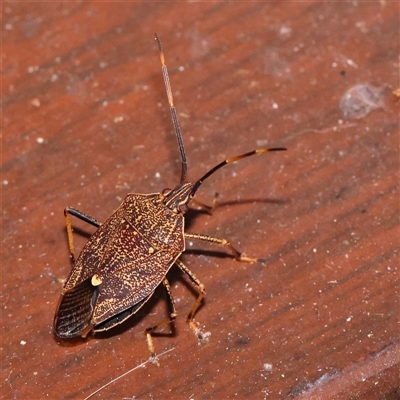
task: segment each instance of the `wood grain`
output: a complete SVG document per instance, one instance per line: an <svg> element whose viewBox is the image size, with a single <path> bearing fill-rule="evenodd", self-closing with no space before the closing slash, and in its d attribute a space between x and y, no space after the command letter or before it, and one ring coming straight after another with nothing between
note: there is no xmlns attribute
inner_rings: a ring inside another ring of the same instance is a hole
<svg viewBox="0 0 400 400"><path fill-rule="evenodd" d="M3 89L2 228L2 399L80 399L148 359L144 330L166 317L164 292L159 291L140 315L111 332L80 341L58 342L52 334L52 321L62 283L70 269L62 209L71 205L103 222L128 193L156 193L179 182L180 164L160 68L154 32L162 39L189 162L189 179L195 179L223 159L263 146L287 146L287 153L265 154L224 168L203 185L196 199L209 203L216 191L220 194L218 207L212 217L200 212L189 212L186 230L228 238L244 253L267 259L264 264L238 263L220 249L201 243L188 243L184 261L206 286L207 296L195 319L211 334L208 344L199 344L184 320L195 298L188 282L175 268L169 273L179 315L170 335L168 329L154 341L160 355L160 367L147 363L96 394L93 398L256 399L398 399L400 353L398 328L399 316L399 100L391 92L400 86L398 68L398 4L389 1L347 2L120 3L87 1L46 3L3 2L2 85ZM374 86L382 105L357 119L345 118L339 104L344 94L356 84ZM75 221L78 251L93 229Z"/></svg>

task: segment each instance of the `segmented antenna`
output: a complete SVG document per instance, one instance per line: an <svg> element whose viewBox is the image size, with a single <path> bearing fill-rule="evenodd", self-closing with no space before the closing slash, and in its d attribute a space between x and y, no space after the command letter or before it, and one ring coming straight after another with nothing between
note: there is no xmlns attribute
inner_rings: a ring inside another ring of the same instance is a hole
<svg viewBox="0 0 400 400"><path fill-rule="evenodd" d="M160 39L158 37L155 33L155 39L157 42L160 54L160 58L162 67L162 72L167 93L170 110L175 132L179 147L181 155L182 161L181 176L180 183L184 183L187 173L187 161L180 129L177 116L175 107L173 101L173 97L169 77L167 69L165 62L165 58Z"/></svg>

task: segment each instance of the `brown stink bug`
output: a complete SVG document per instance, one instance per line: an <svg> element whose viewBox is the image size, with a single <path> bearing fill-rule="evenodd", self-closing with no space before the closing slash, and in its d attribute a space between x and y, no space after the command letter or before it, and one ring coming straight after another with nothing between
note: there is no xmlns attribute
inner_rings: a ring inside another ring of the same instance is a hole
<svg viewBox="0 0 400 400"><path fill-rule="evenodd" d="M103 223L71 207L67 207L64 211L72 269L64 285L54 318L54 333L59 338L85 337L91 332L105 331L121 323L134 314L145 304L154 293L155 289L162 283L168 295L169 317L146 331L147 342L152 358L155 358L152 333L175 319L177 314L169 283L166 274L174 264L187 275L199 294L187 318L188 324L198 337L202 339L202 335L194 320L194 316L205 294L204 286L179 258L185 250L185 239L196 239L227 247L237 261L254 262L259 259L244 256L232 246L228 240L205 235L185 232L184 227L184 215L192 198L205 179L225 165L253 155L273 151L282 151L286 148L261 148L223 161L210 170L196 182L186 182L187 162L163 53L160 40L155 36L159 49L163 75L175 132L182 160L181 182L172 190L166 188L162 193L145 194L128 194L117 210ZM98 228L85 245L76 260L74 254L73 232L69 214Z"/></svg>

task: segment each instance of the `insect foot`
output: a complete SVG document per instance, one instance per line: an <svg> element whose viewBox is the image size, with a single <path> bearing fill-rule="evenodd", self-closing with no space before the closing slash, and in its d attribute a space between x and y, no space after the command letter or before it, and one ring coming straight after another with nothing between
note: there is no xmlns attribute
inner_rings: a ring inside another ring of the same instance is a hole
<svg viewBox="0 0 400 400"><path fill-rule="evenodd" d="M199 344L203 343L207 343L209 340L210 335L211 337L211 332L203 332L199 327L197 323L193 320L192 321L188 321L190 327L193 331L194 333L197 337L199 341Z"/></svg>

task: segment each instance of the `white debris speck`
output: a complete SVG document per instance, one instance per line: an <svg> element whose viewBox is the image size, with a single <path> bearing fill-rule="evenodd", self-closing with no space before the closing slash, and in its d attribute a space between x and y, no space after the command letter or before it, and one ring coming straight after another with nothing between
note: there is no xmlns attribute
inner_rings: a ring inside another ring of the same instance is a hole
<svg viewBox="0 0 400 400"><path fill-rule="evenodd" d="M180 71L184 71L185 70L184 66L179 66L178 69Z"/></svg>
<svg viewBox="0 0 400 400"><path fill-rule="evenodd" d="M263 369L266 371L272 371L272 366L273 368L272 364L268 363L264 363L263 365Z"/></svg>
<svg viewBox="0 0 400 400"><path fill-rule="evenodd" d="M154 176L155 178L159 179L161 176L162 175L158 172L156 172Z"/></svg>
<svg viewBox="0 0 400 400"><path fill-rule="evenodd" d="M8 185L9 181L7 180L3 180L2 184L3 182L3 185Z"/></svg>
<svg viewBox="0 0 400 400"><path fill-rule="evenodd" d="M22 346L26 345L26 341L22 340L21 339L20 343Z"/></svg>
<svg viewBox="0 0 400 400"><path fill-rule="evenodd" d="M123 116L118 116L114 118L114 123L116 123L120 122L124 120Z"/></svg>
<svg viewBox="0 0 400 400"><path fill-rule="evenodd" d="M354 68L358 68L358 66L353 60L349 59L346 60L346 61L348 65L354 67Z"/></svg>
<svg viewBox="0 0 400 400"><path fill-rule="evenodd" d="M38 70L39 68L39 66L35 65L37 66L29 66L28 69L28 73L32 73Z"/></svg>
<svg viewBox="0 0 400 400"><path fill-rule="evenodd" d="M44 138L40 137L39 136L36 140L36 142L40 144L44 143Z"/></svg>
<svg viewBox="0 0 400 400"><path fill-rule="evenodd" d="M277 103L275 102L272 103L272 108L274 109L278 109L279 107Z"/></svg>
<svg viewBox="0 0 400 400"><path fill-rule="evenodd" d="M36 107L40 107L41 104L39 99L37 98L33 98L35 99L32 99L30 103L32 103L30 104Z"/></svg>
<svg viewBox="0 0 400 400"><path fill-rule="evenodd" d="M375 109L384 108L385 106L381 89L375 87L368 83L363 84L357 84L348 89L341 98L339 106L344 116L349 119L359 119L364 117Z"/></svg>
<svg viewBox="0 0 400 400"><path fill-rule="evenodd" d="M292 31L292 29L291 28L286 26L282 26L279 31L280 34L283 35L290 35Z"/></svg>

